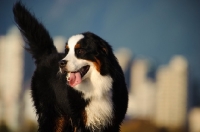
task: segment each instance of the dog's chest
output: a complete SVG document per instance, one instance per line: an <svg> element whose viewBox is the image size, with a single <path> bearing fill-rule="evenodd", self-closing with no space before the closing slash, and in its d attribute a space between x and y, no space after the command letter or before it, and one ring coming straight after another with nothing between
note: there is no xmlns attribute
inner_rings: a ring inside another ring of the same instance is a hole
<svg viewBox="0 0 200 132"><path fill-rule="evenodd" d="M113 117L113 107L111 97L110 95L106 95L106 96L100 99L98 98L92 99L91 101L85 109L86 110L87 118L86 127L93 128L91 129L95 130L95 128L101 128L101 126L106 126L110 124L112 124L111 120Z"/></svg>
<svg viewBox="0 0 200 132"><path fill-rule="evenodd" d="M95 70L91 69L92 71L90 78L86 79L80 84L75 88L83 93L83 98L86 100L90 100L88 105L85 107L86 117L87 115L86 123L86 127L93 131L95 131L95 129L100 129L110 124L112 124L113 114L113 110L112 91L112 84L113 80L112 79L109 75L105 76L103 76L98 72Z"/></svg>

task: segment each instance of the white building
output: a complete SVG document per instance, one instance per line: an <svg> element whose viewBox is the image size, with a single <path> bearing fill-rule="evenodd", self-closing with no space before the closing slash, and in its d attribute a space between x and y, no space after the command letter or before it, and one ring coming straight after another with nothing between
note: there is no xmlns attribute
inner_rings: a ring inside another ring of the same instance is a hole
<svg viewBox="0 0 200 132"><path fill-rule="evenodd" d="M9 31L7 35L0 38L0 84L1 104L2 108L1 109L1 115L0 120L4 120L7 126L14 130L18 127L18 119L19 101L19 97L21 90L23 81L24 53L24 47L23 49L24 44L20 34L17 28L13 26Z"/></svg>
<svg viewBox="0 0 200 132"><path fill-rule="evenodd" d="M19 124L19 131L32 131L37 129L37 120L36 111L34 107L33 102L31 95L31 90L28 88L24 91L22 103L23 104L20 112L21 120L20 119L21 124Z"/></svg>
<svg viewBox="0 0 200 132"><path fill-rule="evenodd" d="M129 49L123 48L118 49L114 54L115 54L115 55L118 60L121 67L124 72L127 70L128 66L129 63L132 57L132 53Z"/></svg>
<svg viewBox="0 0 200 132"><path fill-rule="evenodd" d="M189 131L192 132L200 132L200 108L193 108L189 113Z"/></svg>
<svg viewBox="0 0 200 132"><path fill-rule="evenodd" d="M66 41L64 37L60 36L57 36L53 38L54 44L57 49L58 52L60 53L64 53L65 49L65 47Z"/></svg>
<svg viewBox="0 0 200 132"><path fill-rule="evenodd" d="M175 56L171 61L169 65L169 66L161 66L157 73L157 80L156 87L157 85L156 105L156 109L155 122L159 127L176 128L180 128L185 125L186 119L187 100L187 96L188 76L188 65L186 59L181 56Z"/></svg>
<svg viewBox="0 0 200 132"><path fill-rule="evenodd" d="M131 69L131 75L129 99L129 103L128 108L127 115L131 117L140 119L149 120L154 116L155 104L155 85L153 81L149 78L147 78L147 74L149 70L149 66L150 62L146 60L140 59L138 59L134 61L132 66Z"/></svg>

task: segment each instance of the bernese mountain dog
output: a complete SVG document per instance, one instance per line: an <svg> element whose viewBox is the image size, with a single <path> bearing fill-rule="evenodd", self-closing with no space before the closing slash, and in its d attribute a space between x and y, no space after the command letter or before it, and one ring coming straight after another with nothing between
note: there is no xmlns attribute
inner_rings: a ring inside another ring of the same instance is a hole
<svg viewBox="0 0 200 132"><path fill-rule="evenodd" d="M25 40L28 45L26 48L32 55L35 61L36 67L35 71L32 77L31 86L31 93L38 120L39 127L38 132L116 132L120 131L120 126L125 116L128 100L128 93L123 72L116 58L113 53L111 46L104 40L98 36L90 32L86 32L72 36L68 40L65 47L65 53L58 53L48 32L45 28L26 8L21 2L16 2L13 8L14 19Z"/></svg>

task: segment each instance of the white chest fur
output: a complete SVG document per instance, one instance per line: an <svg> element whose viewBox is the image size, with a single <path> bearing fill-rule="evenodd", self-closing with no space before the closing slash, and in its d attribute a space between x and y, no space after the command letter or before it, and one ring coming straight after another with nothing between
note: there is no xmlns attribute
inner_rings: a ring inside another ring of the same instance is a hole
<svg viewBox="0 0 200 132"><path fill-rule="evenodd" d="M105 126L112 123L111 120L113 116L113 112L112 93L112 84L113 80L112 79L109 75L105 76L103 76L97 71L96 71L94 67L91 67L90 71L93 71L88 73L88 77L80 84L76 87L77 90L82 91L84 95L83 97L86 99L90 99L90 103L88 105L85 109L86 110L87 118L86 126L88 127L92 127L93 129L98 128L101 126Z"/></svg>
<svg viewBox="0 0 200 132"><path fill-rule="evenodd" d="M109 124L112 124L111 119L113 116L113 112L112 107L113 109L112 102L111 97L112 97L111 93L108 93L106 94L100 98L92 98L90 104L85 108L87 115L87 121L86 126L90 127L94 128L92 129L99 128L101 126L105 126Z"/></svg>

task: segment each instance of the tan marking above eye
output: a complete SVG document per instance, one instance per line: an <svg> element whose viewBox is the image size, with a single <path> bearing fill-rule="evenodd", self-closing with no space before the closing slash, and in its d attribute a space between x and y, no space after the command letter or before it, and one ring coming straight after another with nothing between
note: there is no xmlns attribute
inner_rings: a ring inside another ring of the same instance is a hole
<svg viewBox="0 0 200 132"><path fill-rule="evenodd" d="M67 45L64 47L67 49L69 49L69 46Z"/></svg>
<svg viewBox="0 0 200 132"><path fill-rule="evenodd" d="M76 48L80 48L82 46L80 44L76 44L75 47Z"/></svg>

